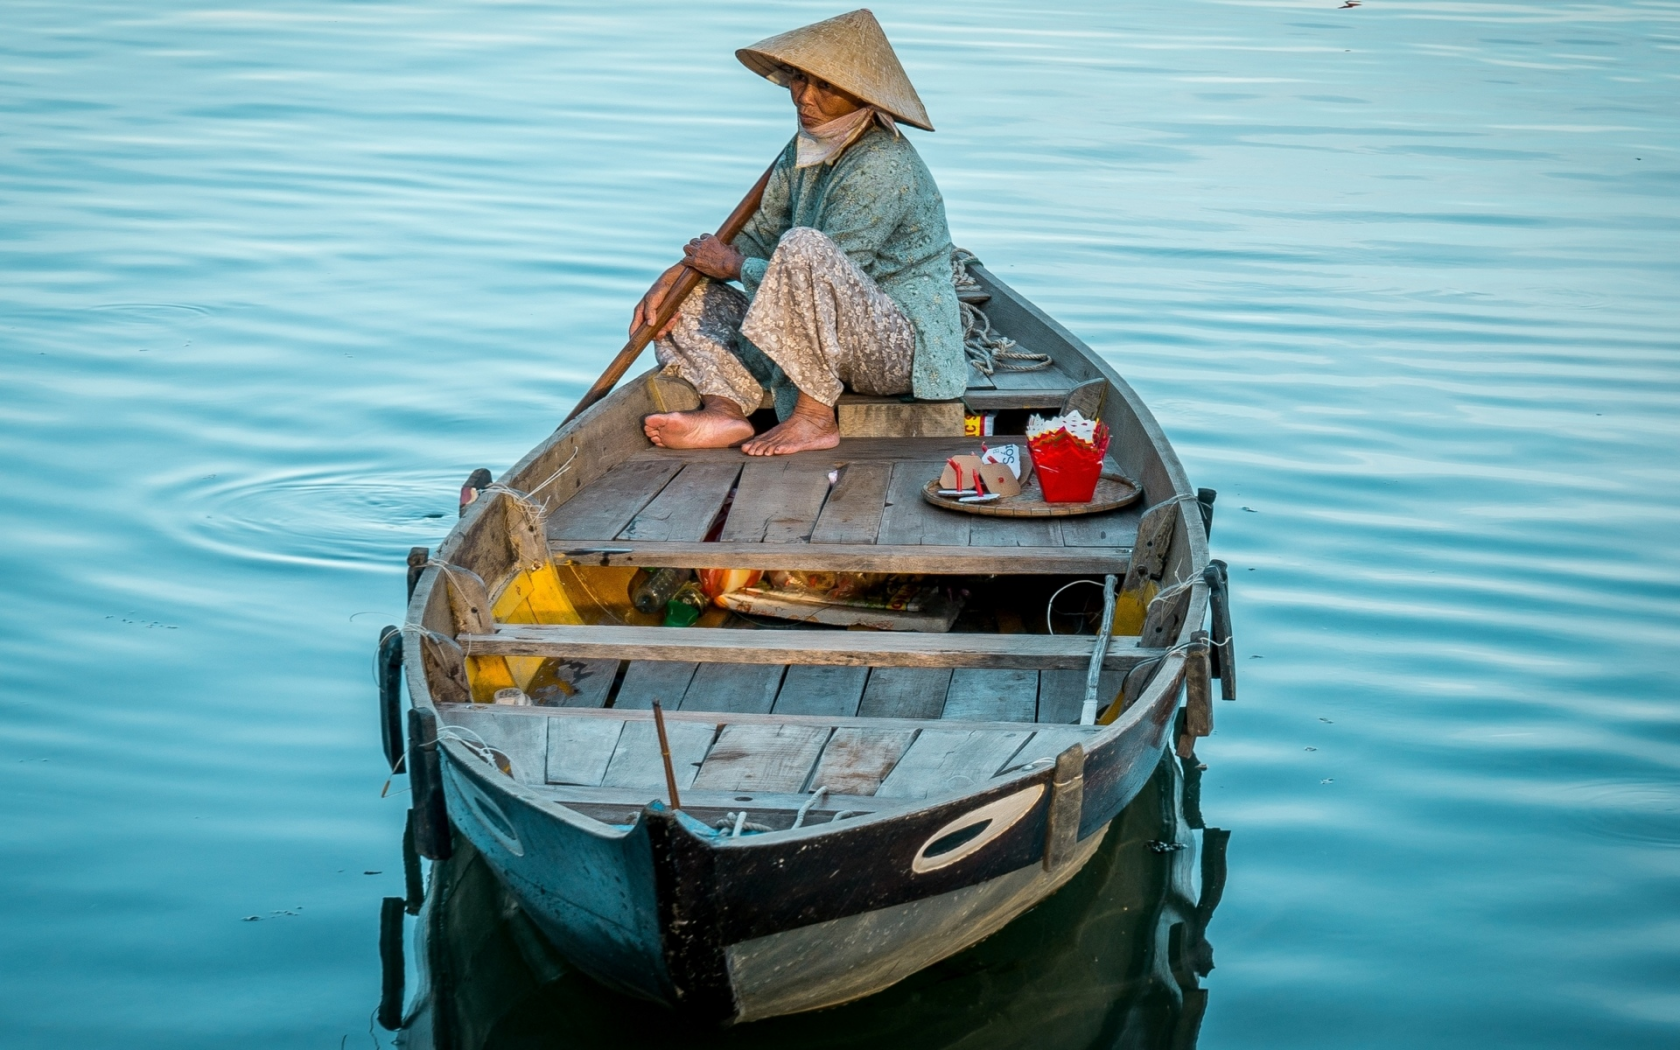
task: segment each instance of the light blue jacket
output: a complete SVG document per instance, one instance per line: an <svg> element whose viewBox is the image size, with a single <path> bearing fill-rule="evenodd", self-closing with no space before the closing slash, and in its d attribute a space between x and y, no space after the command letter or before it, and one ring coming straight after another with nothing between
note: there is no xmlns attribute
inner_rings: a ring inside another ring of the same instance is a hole
<svg viewBox="0 0 1680 1050"><path fill-rule="evenodd" d="M952 283L951 262L952 245L941 195L930 173L907 138L876 125L831 162L802 169L794 168L795 146L791 141L777 161L759 209L733 243L743 254L742 283L749 297L755 295L780 236L795 226L815 228L830 237L899 307L914 329L916 342L912 373L912 392L919 399L940 400L961 397L966 387L968 374L958 302Z"/></svg>

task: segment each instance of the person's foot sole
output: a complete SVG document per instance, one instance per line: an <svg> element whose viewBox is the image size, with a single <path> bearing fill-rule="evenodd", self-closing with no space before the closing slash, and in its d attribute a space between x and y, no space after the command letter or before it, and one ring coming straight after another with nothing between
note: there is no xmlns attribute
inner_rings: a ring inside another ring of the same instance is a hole
<svg viewBox="0 0 1680 1050"><path fill-rule="evenodd" d="M657 446L673 449L726 448L751 438L754 432L750 421L710 410L653 414L644 418L644 434Z"/></svg>

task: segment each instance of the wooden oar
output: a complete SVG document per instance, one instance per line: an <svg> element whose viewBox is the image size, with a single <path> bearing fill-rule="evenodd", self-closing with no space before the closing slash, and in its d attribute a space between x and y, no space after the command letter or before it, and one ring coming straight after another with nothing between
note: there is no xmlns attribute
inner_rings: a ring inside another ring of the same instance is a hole
<svg viewBox="0 0 1680 1050"><path fill-rule="evenodd" d="M562 425L572 420L609 393L660 329L674 316L683 301L704 276L686 265L663 299L655 317L637 328L607 368L567 415ZM759 207L766 186L775 166L773 161L748 193L730 214L716 233L717 239L731 243Z"/></svg>

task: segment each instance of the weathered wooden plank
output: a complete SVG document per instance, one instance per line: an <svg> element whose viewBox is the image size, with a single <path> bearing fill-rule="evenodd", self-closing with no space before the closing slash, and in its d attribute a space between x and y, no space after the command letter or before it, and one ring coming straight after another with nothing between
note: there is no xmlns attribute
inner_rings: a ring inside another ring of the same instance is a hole
<svg viewBox="0 0 1680 1050"><path fill-rule="evenodd" d="M827 787L831 793L868 796L874 794L885 777L892 771L917 733L916 729L888 729L842 727L835 729L810 780L811 788Z"/></svg>
<svg viewBox="0 0 1680 1050"><path fill-rule="evenodd" d="M810 539L813 544L836 543L875 544L888 487L893 464L880 462L857 462L844 467L815 524Z"/></svg>
<svg viewBox="0 0 1680 1050"><path fill-rule="evenodd" d="M1147 610L1140 636L1163 648L1171 645L1185 621L1193 598L1193 591L1191 587L1165 589L1151 601Z"/></svg>
<svg viewBox="0 0 1680 1050"><path fill-rule="evenodd" d="M651 720L627 720L600 786L606 787L630 787L654 789L662 796L666 786L663 762L654 725ZM711 722L672 721L666 725L673 769L679 789L692 785L716 735L716 724Z"/></svg>
<svg viewBox="0 0 1680 1050"><path fill-rule="evenodd" d="M1158 504L1142 513L1132 558L1121 587L1122 593L1140 594L1145 585L1157 582L1163 578L1175 528L1181 516L1180 505L1182 501L1174 499Z"/></svg>
<svg viewBox="0 0 1680 1050"><path fill-rule="evenodd" d="M621 662L615 659L586 660L564 659L550 663L545 661L524 689L536 703L548 706L571 707L603 707L608 699Z"/></svg>
<svg viewBox="0 0 1680 1050"><path fill-rule="evenodd" d="M768 713L773 706L785 668L782 664L722 663L705 662L700 664L681 702L680 710L755 713Z"/></svg>
<svg viewBox="0 0 1680 1050"><path fill-rule="evenodd" d="M666 722L683 721L711 724L794 724L873 729L918 729L930 727L927 719L782 715L772 714L689 712L667 710L664 715ZM520 706L495 708L498 714L511 718L545 719L597 719L652 722L652 712L645 710L591 709L564 709ZM1023 724L1006 722L988 723L965 722L954 728L991 730L1003 732L1021 729ZM442 704L438 711L451 718L457 710L487 710L486 705ZM1103 726L1057 726L1056 729L1077 730L1096 736L1109 730ZM952 729L953 724L933 723L935 728ZM1174 666L1182 667L1182 656L1174 656Z"/></svg>
<svg viewBox="0 0 1680 1050"><path fill-rule="evenodd" d="M873 666L858 711L860 717L881 718L937 719L942 711L952 672L946 668L883 666Z"/></svg>
<svg viewBox="0 0 1680 1050"><path fill-rule="evenodd" d="M1055 757L1046 826L1045 848L1041 863L1045 871L1053 871L1066 866L1077 852L1078 832L1083 810L1083 773L1085 758L1083 747L1070 746Z"/></svg>
<svg viewBox="0 0 1680 1050"><path fill-rule="evenodd" d="M728 664L804 664L894 667L970 667L1032 670L1089 666L1092 639L1079 636L1015 635L948 633L817 631L761 631L730 628L692 629L586 625L500 625L493 635L463 635L462 641L478 654L591 658L614 656L637 661L689 661ZM1123 669L1160 654L1159 650L1139 650L1134 638L1115 637L1103 665ZM639 669L632 666L620 691L621 705Z"/></svg>
<svg viewBox="0 0 1680 1050"><path fill-rule="evenodd" d="M961 667L954 670L941 716L942 720L1032 722L1035 718L1039 688L1039 672L1019 669L982 669L970 667Z"/></svg>
<svg viewBox="0 0 1680 1050"><path fill-rule="evenodd" d="M662 541L702 541L716 517L741 471L738 463L699 463L686 465L618 534L618 538Z"/></svg>
<svg viewBox="0 0 1680 1050"><path fill-rule="evenodd" d="M1025 745L1010 758L1005 770L1018 769L1041 759L1052 760L1074 743L1088 743L1090 738L1089 729L1071 726L1051 728L1039 728Z"/></svg>
<svg viewBox="0 0 1680 1050"><path fill-rule="evenodd" d="M867 666L832 666L796 665L788 668L772 711L779 714L853 716L857 714L869 672Z"/></svg>
<svg viewBox="0 0 1680 1050"><path fill-rule="evenodd" d="M1057 410L1068 392L1060 388L1034 389L978 389L971 387L964 395L964 401L973 410L979 412L991 412L1011 410L1037 410L1048 413Z"/></svg>
<svg viewBox="0 0 1680 1050"><path fill-rule="evenodd" d="M1081 547L967 547L969 516L927 505L917 493L916 504L893 503L886 510L893 538L877 543L684 543L613 541L586 547L557 543L551 547L557 560L585 565L701 568L705 567L941 574L1060 575L1098 575L1125 572L1130 556L1129 548ZM889 545L915 542L927 521L963 540L965 545ZM909 527L909 540L897 520L901 512L919 523Z"/></svg>
<svg viewBox="0 0 1680 1050"><path fill-rule="evenodd" d="M1128 507L1100 514L1076 516L1060 519L1062 544L1071 547L1132 547L1135 541L1142 512L1140 504L1135 503Z"/></svg>
<svg viewBox="0 0 1680 1050"><path fill-rule="evenodd" d="M780 456L774 459L749 461L742 470L735 498L719 539L724 543L803 542L808 539L829 492L828 466L821 462L795 461Z"/></svg>
<svg viewBox="0 0 1680 1050"><path fill-rule="evenodd" d="M649 710L656 699L666 708L675 708L685 694L698 666L695 662L653 660L636 660L629 665L614 703L614 709Z"/></svg>
<svg viewBox="0 0 1680 1050"><path fill-rule="evenodd" d="M682 790L681 799L686 813L708 823L730 812L747 811L754 823L765 823L779 830L789 827L794 810L811 800L806 793L718 791L691 790ZM632 788L587 787L566 785L536 786L535 792L545 798L564 804L611 823L630 822L646 803L664 794ZM872 813L907 807L911 804L901 799L877 799L867 796L831 793L809 809L805 823L809 826L827 823L839 812Z"/></svg>
<svg viewBox="0 0 1680 1050"><path fill-rule="evenodd" d="M1081 383L1072 390L1063 401L1058 414L1065 415L1072 411L1078 412L1087 419L1101 419L1106 402L1109 386L1107 380L1102 378L1092 378Z"/></svg>
<svg viewBox="0 0 1680 1050"><path fill-rule="evenodd" d="M1031 735L1031 729L1007 732L971 729L928 729L921 732L876 792L876 797L917 799L969 790L993 777Z"/></svg>
<svg viewBox="0 0 1680 1050"><path fill-rule="evenodd" d="M958 547L968 544L971 528L977 517L934 507L922 495L924 485L942 469L944 458L932 460L908 460L895 464L878 543L900 545L932 545ZM991 554L996 561L1003 562L1008 558ZM904 552L913 557L915 552Z"/></svg>
<svg viewBox="0 0 1680 1050"><path fill-rule="evenodd" d="M522 783L542 783L548 736L547 727L532 725L533 720L504 716L511 708L481 703L452 708L445 714L444 723L467 730L460 735L468 741L479 741L503 753L509 760L515 779Z"/></svg>
<svg viewBox="0 0 1680 1050"><path fill-rule="evenodd" d="M992 380L995 388L999 390L1057 390L1064 396L1079 384L1061 368L1054 364L1049 367L1031 371L1007 371L1001 369L993 373ZM1060 397L1057 402L1059 408L1061 401Z"/></svg>
<svg viewBox="0 0 1680 1050"><path fill-rule="evenodd" d="M726 725L708 755L694 783L697 790L735 791L801 792L831 732L826 727L782 724L778 725Z"/></svg>
<svg viewBox="0 0 1680 1050"><path fill-rule="evenodd" d="M1075 724L1080 718L1087 680L1087 669L1058 669L1042 671L1040 677L1036 722L1051 724ZM1119 692L1123 684L1125 672L1106 668L1100 675L1097 695L1100 711L1105 710ZM1095 637L1086 636L1094 646Z"/></svg>
<svg viewBox="0 0 1680 1050"><path fill-rule="evenodd" d="M959 437L963 435L964 407L960 401L938 402L905 402L895 398L870 401L841 401L837 406L837 423L842 437L881 438Z"/></svg>
<svg viewBox="0 0 1680 1050"><path fill-rule="evenodd" d="M1192 631L1192 642L1185 654L1186 664L1185 693L1185 730L1190 736L1203 737L1211 735L1213 728L1209 658L1208 631Z"/></svg>
<svg viewBox="0 0 1680 1050"><path fill-rule="evenodd" d="M682 469L683 463L667 460L640 460L621 463L556 509L547 521L546 530L551 542L566 542L608 539L618 534L661 490Z"/></svg>
<svg viewBox="0 0 1680 1050"><path fill-rule="evenodd" d="M547 783L587 786L600 786L616 748L624 725L622 719L552 720L548 737L545 778Z"/></svg>
<svg viewBox="0 0 1680 1050"><path fill-rule="evenodd" d="M969 529L969 544L975 547L1020 548L1056 547L1062 545L1062 520L1052 518L1010 518L974 516ZM937 513L951 513L929 505L930 509Z"/></svg>

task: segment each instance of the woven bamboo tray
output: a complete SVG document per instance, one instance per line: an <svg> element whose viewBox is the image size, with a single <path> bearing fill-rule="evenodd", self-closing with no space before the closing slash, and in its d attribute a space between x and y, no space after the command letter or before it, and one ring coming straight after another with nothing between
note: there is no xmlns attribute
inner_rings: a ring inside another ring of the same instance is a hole
<svg viewBox="0 0 1680 1050"><path fill-rule="evenodd" d="M982 516L1033 518L1078 516L1105 512L1127 506L1141 497L1142 489L1136 483L1112 470L1106 470L1099 480L1092 500L1084 503L1053 503L1044 501L1036 470L1018 495L980 503L961 503L957 498L939 495L939 478L929 481L922 490L926 501L941 508Z"/></svg>

